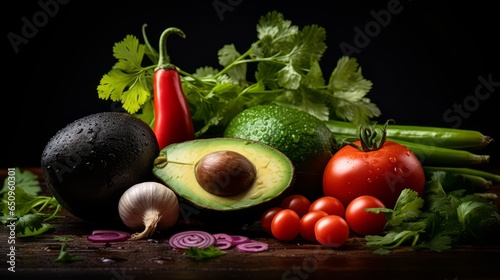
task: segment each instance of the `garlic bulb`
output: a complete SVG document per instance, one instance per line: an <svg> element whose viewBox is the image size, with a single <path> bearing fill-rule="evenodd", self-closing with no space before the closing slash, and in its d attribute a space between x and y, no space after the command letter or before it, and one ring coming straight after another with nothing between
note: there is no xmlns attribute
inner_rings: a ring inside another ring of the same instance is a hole
<svg viewBox="0 0 500 280"><path fill-rule="evenodd" d="M163 184L156 182L143 182L134 185L125 191L120 198L118 208L120 218L125 225L132 229L138 229L144 227L142 232L132 234L130 240L137 240L151 235L157 230L164 230L172 227L177 222L179 215L179 204L178 199L174 192Z"/></svg>

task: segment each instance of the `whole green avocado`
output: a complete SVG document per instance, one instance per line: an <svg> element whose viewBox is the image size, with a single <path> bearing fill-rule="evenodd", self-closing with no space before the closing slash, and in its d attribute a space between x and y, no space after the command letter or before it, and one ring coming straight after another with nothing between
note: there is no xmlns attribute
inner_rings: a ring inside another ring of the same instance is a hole
<svg viewBox="0 0 500 280"><path fill-rule="evenodd" d="M118 218L118 202L123 192L133 185L151 178L152 174L153 161L159 152L159 146L154 133L147 123L129 113L119 112L102 112L89 115L74 121L60 130L48 141L41 155L41 166L44 178L49 190L65 210L77 217L90 223L107 223Z"/></svg>
<svg viewBox="0 0 500 280"><path fill-rule="evenodd" d="M338 149L335 138L327 126L321 120L306 112L295 108L271 104L254 106L244 110L234 117L225 128L224 137L239 138L262 142L280 151L290 158L295 167L296 177L294 192L305 195L312 200L322 195L322 181L324 170L329 160Z"/></svg>

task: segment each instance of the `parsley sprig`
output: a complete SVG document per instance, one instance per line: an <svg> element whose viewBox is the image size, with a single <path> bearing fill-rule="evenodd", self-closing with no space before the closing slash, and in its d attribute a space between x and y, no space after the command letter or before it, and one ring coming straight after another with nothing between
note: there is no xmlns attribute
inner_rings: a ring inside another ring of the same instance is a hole
<svg viewBox="0 0 500 280"><path fill-rule="evenodd" d="M196 136L202 135L212 127L223 126L238 113L251 106L273 103L297 108L306 111L322 120L335 119L342 119L358 124L367 124L371 118L381 115L379 108L366 97L372 86L371 82L363 77L360 66L355 58L344 56L339 59L328 80L324 79L320 61L327 47L325 43L326 35L325 29L317 25L306 26L301 29L278 12L272 11L261 17L257 25L257 38L245 52L240 53L233 44L224 45L218 52L218 60L222 70L211 66L200 67L193 73L188 73L178 67L186 97L190 106L193 121L197 124ZM143 28L144 44L140 43L138 38L132 35L128 35L113 46L113 54L117 61L110 71L103 76L97 88L99 98L119 102L126 111L152 124L154 117L152 94L152 75L158 61L157 51L150 45ZM250 64L254 64L256 71L250 80L248 70ZM144 56L149 57L150 65L143 66Z"/></svg>
<svg viewBox="0 0 500 280"><path fill-rule="evenodd" d="M400 246L407 245L416 250L425 249L441 252L452 248L454 244L468 240L473 240L484 243L498 237L498 233L500 229L500 216L491 200L481 195L468 192L464 189L458 189L453 191L445 192L442 182L445 173L434 176L427 182L423 196L419 197L418 193L409 189L403 190L396 204L393 209L383 208L373 208L366 210L377 213L382 211L387 219L385 235L372 235L366 236L366 247L374 249L375 254L387 254Z"/></svg>
<svg viewBox="0 0 500 280"><path fill-rule="evenodd" d="M3 187L0 191L1 198L0 207L2 214L0 218L0 222L5 225L15 223L16 236L23 237L38 235L43 233L54 227L47 222L53 219L63 217L56 215L62 207L54 197L50 196L39 195L41 191L40 183L37 176L28 170L22 171L18 168L15 168L15 187L13 191L9 187L8 180L5 178Z"/></svg>

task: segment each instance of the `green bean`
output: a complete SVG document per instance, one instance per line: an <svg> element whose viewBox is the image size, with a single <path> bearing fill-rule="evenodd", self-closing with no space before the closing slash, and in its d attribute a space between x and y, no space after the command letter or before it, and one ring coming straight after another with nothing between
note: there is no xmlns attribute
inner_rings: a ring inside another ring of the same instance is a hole
<svg viewBox="0 0 500 280"><path fill-rule="evenodd" d="M444 171L449 173L458 174L463 174L482 177L495 183L500 183L500 175L495 174L487 171L469 168L461 167L442 167L428 166L424 166L425 171L428 172Z"/></svg>
<svg viewBox="0 0 500 280"><path fill-rule="evenodd" d="M423 126L400 125L391 124L387 126L387 137L390 138L432 146L449 148L452 149L480 149L485 147L494 140L489 136L483 135L480 131L463 129ZM343 121L333 120L324 121L333 134L358 136L358 127L351 123ZM382 127L383 125L377 123L376 127Z"/></svg>
<svg viewBox="0 0 500 280"><path fill-rule="evenodd" d="M422 165L433 166L459 167L468 166L480 165L489 163L490 155L484 155L476 154L466 150L453 149L404 141L397 139L388 138L385 140L390 140L398 143L404 145L415 154L420 161ZM337 143L341 143L348 138L356 138L355 136L334 134Z"/></svg>

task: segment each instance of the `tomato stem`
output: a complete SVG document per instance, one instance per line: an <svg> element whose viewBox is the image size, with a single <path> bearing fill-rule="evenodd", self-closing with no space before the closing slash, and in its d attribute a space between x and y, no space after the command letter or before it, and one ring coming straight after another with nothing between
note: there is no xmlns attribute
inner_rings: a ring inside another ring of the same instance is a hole
<svg viewBox="0 0 500 280"><path fill-rule="evenodd" d="M375 123L370 126L366 126L360 125L358 134L361 147L351 142L345 143L361 151L367 152L372 151L378 150L382 147L386 140L387 134L387 126L390 121L394 122L393 118L386 121L386 122L382 128L377 128L376 123ZM382 131L380 137L377 130Z"/></svg>

